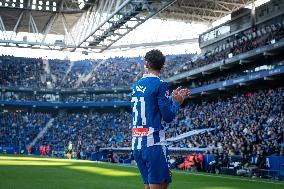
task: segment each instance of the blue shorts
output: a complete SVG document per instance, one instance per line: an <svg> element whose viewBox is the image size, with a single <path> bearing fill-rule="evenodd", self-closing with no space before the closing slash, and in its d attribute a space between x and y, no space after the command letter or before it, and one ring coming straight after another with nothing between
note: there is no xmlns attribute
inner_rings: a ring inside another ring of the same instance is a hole
<svg viewBox="0 0 284 189"><path fill-rule="evenodd" d="M140 150L134 150L133 152L134 158L136 162L142 176L145 185L146 184L154 184L171 183L172 180L169 168L167 147L159 145L154 145L154 146L143 148Z"/></svg>

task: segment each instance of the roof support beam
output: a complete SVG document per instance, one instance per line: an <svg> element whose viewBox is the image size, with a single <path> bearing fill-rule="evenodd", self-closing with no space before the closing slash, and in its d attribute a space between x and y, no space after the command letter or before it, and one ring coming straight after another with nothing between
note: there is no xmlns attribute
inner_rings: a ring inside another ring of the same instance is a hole
<svg viewBox="0 0 284 189"><path fill-rule="evenodd" d="M8 35L7 35L5 26L1 16L0 17L0 30L3 37L3 39L8 39ZM1 39L1 35L0 37Z"/></svg>
<svg viewBox="0 0 284 189"><path fill-rule="evenodd" d="M0 30L2 31L6 31L5 26L3 22L1 15L0 18Z"/></svg>
<svg viewBox="0 0 284 189"><path fill-rule="evenodd" d="M19 25L22 19L24 12L25 11L22 11L14 27L12 35L11 34L10 39L11 41L13 37L16 32L17 32L18 28Z"/></svg>
<svg viewBox="0 0 284 189"><path fill-rule="evenodd" d="M219 3L225 5L240 6L240 7L245 5L245 3L241 3L230 1L215 0L206 0L204 1Z"/></svg>
<svg viewBox="0 0 284 189"><path fill-rule="evenodd" d="M77 46L76 46L77 48L80 47L81 44L94 34L110 19L114 16L128 4L131 0L125 0L127 1L123 2L119 7L116 3L116 7L118 6L118 7L106 20L101 23L92 31L88 34L85 35L87 36L80 36L79 40L77 41L79 42ZM113 3L115 2L108 0L105 2L105 6L104 10L108 4L109 8L110 7L115 4ZM100 21L103 15L101 15L99 19ZM108 13L110 12L110 8L109 11L106 12Z"/></svg>
<svg viewBox="0 0 284 189"><path fill-rule="evenodd" d="M210 12L220 13L227 14L231 12L227 10L223 10L211 9L207 8L195 7L182 5L181 7L183 8L195 10L207 11Z"/></svg>
<svg viewBox="0 0 284 189"><path fill-rule="evenodd" d="M67 22L65 15L62 13L61 12L63 27L64 25L65 37L65 42L68 42L73 45L76 45L75 42L73 35L70 33L70 29Z"/></svg>
<svg viewBox="0 0 284 189"><path fill-rule="evenodd" d="M41 45L44 43L47 35L51 30L55 22L55 21L58 17L59 13L57 13L53 15L47 24L45 28L46 28L43 34L44 35L42 41L41 40Z"/></svg>
<svg viewBox="0 0 284 189"><path fill-rule="evenodd" d="M166 13L170 15L175 17L176 16L184 17L190 19L195 20L199 20L199 21L201 20L205 22L211 22L212 20L216 20L216 17L212 16L202 15L193 14L189 14L185 15L184 13L180 12L172 12L166 11L162 13L162 14Z"/></svg>

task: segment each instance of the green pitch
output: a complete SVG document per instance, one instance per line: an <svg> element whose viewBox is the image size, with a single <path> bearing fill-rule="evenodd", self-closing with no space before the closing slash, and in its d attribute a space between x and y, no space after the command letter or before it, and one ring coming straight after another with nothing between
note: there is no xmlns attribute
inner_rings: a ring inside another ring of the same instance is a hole
<svg viewBox="0 0 284 189"><path fill-rule="evenodd" d="M133 167L128 167L110 164L90 162L91 161L84 161L68 160L45 158L10 156L0 156L0 189L143 189L143 185L137 168ZM174 172L173 177L173 182L170 188L173 189L251 189L284 189L284 182L271 182L267 180L250 180L238 177L223 177L211 175L186 174L185 172Z"/></svg>

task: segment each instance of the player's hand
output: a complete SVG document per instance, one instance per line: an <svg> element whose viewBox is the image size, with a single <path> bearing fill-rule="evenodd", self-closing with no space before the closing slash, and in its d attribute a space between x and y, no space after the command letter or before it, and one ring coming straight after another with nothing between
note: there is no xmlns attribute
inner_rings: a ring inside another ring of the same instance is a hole
<svg viewBox="0 0 284 189"><path fill-rule="evenodd" d="M173 101L178 102L176 103L182 104L184 100L184 99L188 97L190 93L189 89L184 89L186 88L182 89L181 87L178 87L177 89L173 91L172 95Z"/></svg>
<svg viewBox="0 0 284 189"><path fill-rule="evenodd" d="M190 93L190 90L188 89L181 89L179 94L185 98L189 97Z"/></svg>

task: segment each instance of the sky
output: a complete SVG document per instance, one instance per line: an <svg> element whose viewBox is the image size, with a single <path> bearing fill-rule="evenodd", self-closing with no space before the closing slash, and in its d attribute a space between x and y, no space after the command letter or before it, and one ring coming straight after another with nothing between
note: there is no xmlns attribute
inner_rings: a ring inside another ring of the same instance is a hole
<svg viewBox="0 0 284 189"><path fill-rule="evenodd" d="M189 23L165 20L157 19L150 19L130 33L114 44L114 46L129 44L135 44L156 42L165 41L198 38L199 35L204 32L210 28L208 25L203 24ZM141 47L123 51L119 49L108 51L103 52L105 53L89 53L88 55L84 55L80 52L56 51L57 50L49 51L51 50L33 49L24 48L6 47L0 47L1 54L11 55L15 56L24 57L41 57L45 59L68 59L72 60L91 59L98 59L119 56L133 57L136 56L143 56L150 48ZM165 54L176 54L195 53L199 53L200 51L198 43L194 43L192 44L185 44L166 46L154 47L161 50ZM217 26L229 20L231 15L229 15L213 23L211 27ZM58 36L50 35L47 39L47 41L53 41L56 39L62 39L62 36ZM256 7L270 0L257 0L255 3ZM25 33L18 33L16 37L20 39L25 35L29 35ZM251 4L246 7L251 9Z"/></svg>

